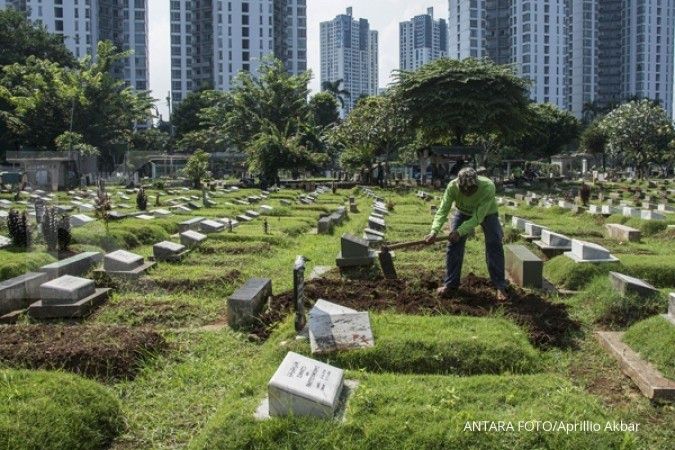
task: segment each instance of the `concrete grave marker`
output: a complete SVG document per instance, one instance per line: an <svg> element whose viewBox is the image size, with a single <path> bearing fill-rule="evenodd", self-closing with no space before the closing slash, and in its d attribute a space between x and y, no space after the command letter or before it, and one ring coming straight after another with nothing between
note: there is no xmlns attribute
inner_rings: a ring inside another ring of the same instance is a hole
<svg viewBox="0 0 675 450"><path fill-rule="evenodd" d="M353 349L374 347L374 340L370 323L368 312L361 312L319 299L309 313L309 334L312 353L318 354Z"/></svg>
<svg viewBox="0 0 675 450"><path fill-rule="evenodd" d="M181 244L188 248L192 248L196 247L202 243L203 241L207 239L206 235L192 230L188 230L180 233L180 240Z"/></svg>
<svg viewBox="0 0 675 450"><path fill-rule="evenodd" d="M511 219L511 224L512 228L525 231L526 220L515 216L514 215Z"/></svg>
<svg viewBox="0 0 675 450"><path fill-rule="evenodd" d="M199 223L199 228L202 233L207 234L222 232L225 228L225 225L221 222L213 220L204 220Z"/></svg>
<svg viewBox="0 0 675 450"><path fill-rule="evenodd" d="M306 324L305 305L304 307L305 297L305 279L304 279L306 264L306 258L303 256L297 256L294 264L293 275L293 286L295 315L295 329L298 333L302 331Z"/></svg>
<svg viewBox="0 0 675 450"><path fill-rule="evenodd" d="M96 289L94 281L87 279L66 275L40 285L40 300L30 305L27 312L32 318L39 319L70 318L81 318L89 314L98 306L107 300L110 289Z"/></svg>
<svg viewBox="0 0 675 450"><path fill-rule="evenodd" d="M636 242L640 241L641 235L640 230L633 228L620 224L606 224L605 226L607 233L608 238L625 242Z"/></svg>
<svg viewBox="0 0 675 450"><path fill-rule="evenodd" d="M601 246L593 243L573 239L572 242L572 250L564 254L578 263L590 262L594 263L605 262L613 262L618 261L618 258L614 257L608 250Z"/></svg>
<svg viewBox="0 0 675 450"><path fill-rule="evenodd" d="M372 229L374 229L378 231L386 231L386 224L384 220L383 219L372 216L371 215L368 219L368 227Z"/></svg>
<svg viewBox="0 0 675 450"><path fill-rule="evenodd" d="M103 264L104 270L107 272L121 272L132 271L144 265L144 257L124 250L118 250L104 255Z"/></svg>
<svg viewBox="0 0 675 450"><path fill-rule="evenodd" d="M74 228L83 226L87 224L95 221L95 219L89 216L82 214L78 214L70 217L70 225Z"/></svg>
<svg viewBox="0 0 675 450"><path fill-rule="evenodd" d="M71 257L43 266L38 270L47 274L50 280L64 275L79 276L83 275L102 260L102 254L99 252L82 252Z"/></svg>
<svg viewBox="0 0 675 450"><path fill-rule="evenodd" d="M533 253L526 247L522 245L513 244L505 246L505 260L506 270L510 277L518 286L522 287L538 289L542 289L543 273L543 261Z"/></svg>
<svg viewBox="0 0 675 450"><path fill-rule="evenodd" d="M203 217L196 217L189 219L180 223L179 224L179 230L180 232L184 232L190 230L195 230L199 228L199 223L205 220L207 220Z"/></svg>
<svg viewBox="0 0 675 450"><path fill-rule="evenodd" d="M227 305L228 309L228 322L234 329L243 328L257 321L260 314L263 310L269 299L272 295L272 280L264 278L253 278L248 280L245 284L234 292L228 299Z"/></svg>
<svg viewBox="0 0 675 450"><path fill-rule="evenodd" d="M642 210L641 209L640 214L641 219L646 220L666 220L666 216L663 214L659 214L661 213L651 210Z"/></svg>
<svg viewBox="0 0 675 450"><path fill-rule="evenodd" d="M336 264L341 267L371 266L374 262L375 258L375 253L369 249L368 242L364 240L349 234L344 234L341 239L341 250L336 260Z"/></svg>
<svg viewBox="0 0 675 450"><path fill-rule="evenodd" d="M622 296L633 294L642 297L647 297L659 295L658 289L640 279L616 272L610 272L609 277L612 287Z"/></svg>
<svg viewBox="0 0 675 450"><path fill-rule="evenodd" d="M163 241L153 245L153 255L157 261L177 261L181 259L188 251L184 245L179 244L168 241Z"/></svg>
<svg viewBox="0 0 675 450"><path fill-rule="evenodd" d="M334 416L343 387L344 381L344 374L343 370L298 354L290 351L268 383L269 407L270 416L311 416L330 419Z"/></svg>
<svg viewBox="0 0 675 450"><path fill-rule="evenodd" d="M318 234L329 234L333 232L334 223L330 216L327 216L322 218L318 220L317 225L317 230Z"/></svg>

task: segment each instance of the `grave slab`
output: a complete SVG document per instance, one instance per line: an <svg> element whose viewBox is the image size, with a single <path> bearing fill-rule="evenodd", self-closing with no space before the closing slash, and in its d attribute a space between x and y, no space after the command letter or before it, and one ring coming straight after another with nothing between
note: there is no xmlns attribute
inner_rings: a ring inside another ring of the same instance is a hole
<svg viewBox="0 0 675 450"><path fill-rule="evenodd" d="M76 214L78 215L74 215L70 216L70 223L71 227L75 228L83 226L94 221L95 221L95 219L89 216L82 214Z"/></svg>
<svg viewBox="0 0 675 450"><path fill-rule="evenodd" d="M207 234L222 232L226 226L224 224L218 221L212 220L205 220L199 223L199 228L202 233Z"/></svg>
<svg viewBox="0 0 675 450"><path fill-rule="evenodd" d="M644 220L666 220L666 216L665 215L655 211L651 210L641 210L640 213L640 218Z"/></svg>
<svg viewBox="0 0 675 450"><path fill-rule="evenodd" d="M509 276L518 286L527 288L542 289L543 271L543 261L523 245L512 244L505 246L505 260L506 270Z"/></svg>
<svg viewBox="0 0 675 450"><path fill-rule="evenodd" d="M344 371L340 369L290 351L286 356L277 370L268 383L269 409L270 416L309 416L332 419L335 413L344 382Z"/></svg>
<svg viewBox="0 0 675 450"><path fill-rule="evenodd" d="M39 300L40 296L40 286L50 280L45 272L29 272L22 275L0 282L0 316L10 312L28 307L31 301Z"/></svg>
<svg viewBox="0 0 675 450"><path fill-rule="evenodd" d="M118 250L107 254L104 257L103 267L106 272L118 272L131 271L143 265L144 263L144 257L124 250Z"/></svg>
<svg viewBox="0 0 675 450"><path fill-rule="evenodd" d="M178 261L184 257L188 252L188 251L184 245L179 244L168 241L163 241L153 245L153 252L154 258L158 261Z"/></svg>
<svg viewBox="0 0 675 450"><path fill-rule="evenodd" d="M386 224L384 220L383 219L372 216L371 215L368 219L368 227L379 231L386 231Z"/></svg>
<svg viewBox="0 0 675 450"><path fill-rule="evenodd" d="M640 230L620 224L606 224L605 226L607 233L607 238L627 242L639 242L641 238L641 234Z"/></svg>
<svg viewBox="0 0 675 450"><path fill-rule="evenodd" d="M622 341L623 332L597 332L596 335L600 343L618 362L623 373L633 380L644 396L650 399L660 401L675 401L675 381L667 379L652 365L641 358L639 354Z"/></svg>
<svg viewBox="0 0 675 450"><path fill-rule="evenodd" d="M65 275L41 285L40 290L42 305L46 306L68 304L72 304L95 293L95 284L93 280Z"/></svg>
<svg viewBox="0 0 675 450"><path fill-rule="evenodd" d="M101 262L103 255L99 252L84 252L73 256L44 266L39 269L40 272L47 273L49 280L54 279L64 275L80 276L84 274L97 264Z"/></svg>
<svg viewBox="0 0 675 450"><path fill-rule="evenodd" d="M180 240L181 244L188 248L194 248L200 245L203 241L207 239L207 235L192 230L188 230L180 233Z"/></svg>
<svg viewBox="0 0 675 450"><path fill-rule="evenodd" d="M317 225L317 230L318 234L329 234L333 232L333 222L330 216L327 216L322 218L318 220Z"/></svg>
<svg viewBox="0 0 675 450"><path fill-rule="evenodd" d="M511 224L512 228L525 231L526 220L515 216L514 216L512 217L511 218Z"/></svg>
<svg viewBox="0 0 675 450"><path fill-rule="evenodd" d="M40 319L44 320L51 319L69 319L82 318L91 314L95 309L106 301L110 293L111 289L106 288L102 289L96 289L93 294L77 301L73 303L65 304L59 304L45 305L42 300L36 302L30 305L28 309L28 315L34 319Z"/></svg>
<svg viewBox="0 0 675 450"><path fill-rule="evenodd" d="M623 274L615 272L609 272L609 277L612 287L616 291L622 296L630 295L632 294L643 298L655 296L659 295L659 290L643 280Z"/></svg>
<svg viewBox="0 0 675 450"><path fill-rule="evenodd" d="M227 305L228 311L228 322L231 327L237 329L244 328L256 322L272 294L272 280L265 278L251 278L244 285L236 290L228 299Z"/></svg>
<svg viewBox="0 0 675 450"><path fill-rule="evenodd" d="M180 223L179 224L179 232L184 232L190 230L197 230L199 227L199 223L205 220L207 220L203 217L195 217L190 219L189 219Z"/></svg>
<svg viewBox="0 0 675 450"><path fill-rule="evenodd" d="M572 242L572 250L564 253L568 257L578 263L593 263L614 262L618 261L618 258L614 257L608 250L601 246L596 244L574 239Z"/></svg>
<svg viewBox="0 0 675 450"><path fill-rule="evenodd" d="M331 353L337 351L373 347L374 341L368 313L358 311L320 299L315 304L309 313L309 334L311 350L313 354Z"/></svg>

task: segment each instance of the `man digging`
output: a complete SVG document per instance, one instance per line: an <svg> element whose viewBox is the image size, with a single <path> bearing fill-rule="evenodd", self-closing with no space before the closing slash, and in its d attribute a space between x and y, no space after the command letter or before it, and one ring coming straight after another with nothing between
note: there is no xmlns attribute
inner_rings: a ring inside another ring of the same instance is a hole
<svg viewBox="0 0 675 450"><path fill-rule="evenodd" d="M435 215L430 233L425 239L428 244L433 244L446 221L451 208L454 203L457 210L452 219L446 260L447 272L443 286L438 289L437 293L444 296L448 295L459 288L460 278L464 255L467 236L476 226L481 225L485 238L486 255L487 265L491 280L497 290L497 299L505 302L508 298L506 287L504 253L502 242L503 238L503 232L498 217L498 211L495 196L495 185L491 180L485 177L479 177L473 168L467 167L459 171L457 178L448 184L441 203Z"/></svg>

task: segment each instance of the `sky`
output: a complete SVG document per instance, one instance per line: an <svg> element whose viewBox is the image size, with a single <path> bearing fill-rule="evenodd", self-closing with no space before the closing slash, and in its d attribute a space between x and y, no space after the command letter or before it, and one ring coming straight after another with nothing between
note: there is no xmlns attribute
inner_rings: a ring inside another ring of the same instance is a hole
<svg viewBox="0 0 675 450"><path fill-rule="evenodd" d="M435 18L448 18L448 0L307 0L308 44L308 65L314 75L310 88L315 92L320 89L319 71L320 67L320 22L333 19L337 15L345 12L347 7L352 6L354 18L365 18L369 20L371 28L379 32L379 53L380 63L379 70L380 86L385 87L389 84L391 72L398 68L399 35L399 22L409 19L416 15L425 13L428 7L434 7ZM148 0L150 67L150 87L154 98L159 99L157 106L166 121L168 115L168 109L165 99L170 88L170 41L169 0Z"/></svg>

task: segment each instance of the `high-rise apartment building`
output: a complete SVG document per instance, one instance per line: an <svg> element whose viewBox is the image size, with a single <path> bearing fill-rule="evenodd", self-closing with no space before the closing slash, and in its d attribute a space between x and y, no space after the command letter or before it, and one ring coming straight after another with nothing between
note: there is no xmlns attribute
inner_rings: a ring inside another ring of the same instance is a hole
<svg viewBox="0 0 675 450"><path fill-rule="evenodd" d="M448 29L447 23L444 19L434 20L434 12L433 8L428 8L427 14L415 16L411 20L399 23L399 33L400 41L399 45L400 57L400 63L399 68L402 70L414 70L436 59L447 56L448 37L447 33Z"/></svg>
<svg viewBox="0 0 675 450"><path fill-rule="evenodd" d="M347 90L351 95L345 99L345 107L340 111L343 117L352 110L356 101L363 95L377 95L378 91L379 66L378 53L379 44L377 31L371 30L368 20L364 19L354 20L351 6L344 14L338 15L335 19L320 23L321 32L320 36L321 82L333 82L343 80L343 89Z"/></svg>
<svg viewBox="0 0 675 450"><path fill-rule="evenodd" d="M452 58L489 57L499 64L513 64L517 73L531 81L530 96L536 102L549 102L569 110L580 118L589 104L605 106L633 97L647 98L659 101L668 112L673 110L673 79L675 27L675 0L453 0L449 0L449 53Z"/></svg>
<svg viewBox="0 0 675 450"><path fill-rule="evenodd" d="M113 74L118 78L123 80L134 89L145 90L149 88L147 0L0 0L0 7L11 7L24 12L32 22L43 25L48 31L62 36L65 45L78 59L88 55L96 57L97 43L102 40L110 40L121 50L132 50L134 54L113 68Z"/></svg>
<svg viewBox="0 0 675 450"><path fill-rule="evenodd" d="M266 56L273 55L283 61L289 72L296 74L307 70L306 31L306 0L172 0L170 5L171 35L171 73L173 102L180 103L188 93L205 87L225 91L230 89L237 74L242 71L255 73Z"/></svg>

